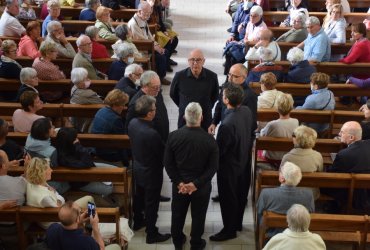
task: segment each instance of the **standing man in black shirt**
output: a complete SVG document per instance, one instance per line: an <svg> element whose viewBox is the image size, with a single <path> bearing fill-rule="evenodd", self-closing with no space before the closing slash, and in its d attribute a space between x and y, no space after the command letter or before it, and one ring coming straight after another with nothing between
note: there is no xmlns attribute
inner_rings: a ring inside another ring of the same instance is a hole
<svg viewBox="0 0 370 250"><path fill-rule="evenodd" d="M206 131L211 124L212 118L212 109L218 97L219 89L217 74L203 67L205 60L203 53L200 49L194 49L190 54L188 60L189 67L176 73L172 82L170 92L170 96L175 103L179 108L178 129L185 125L184 114L185 107L191 102L198 102L203 110L203 119L200 126Z"/></svg>
<svg viewBox="0 0 370 250"><path fill-rule="evenodd" d="M146 240L148 244L165 241L170 238L170 234L159 234L156 224L160 199L160 194L163 181L163 160L165 144L159 134L153 127L151 123L155 116L156 112L156 101L154 97L148 95L144 95L136 100L135 108L138 118L133 118L130 122L128 128L128 134L130 139L133 157L133 172L135 180L135 189L133 202L134 220L134 229L138 229L144 225L144 217L141 211L145 210L146 231L147 235Z"/></svg>
<svg viewBox="0 0 370 250"><path fill-rule="evenodd" d="M191 203L192 226L190 243L193 250L200 249L205 249L206 241L200 237L203 235L206 215L211 191L211 180L218 168L218 160L219 156L217 144L212 136L208 134L200 127L202 118L202 109L198 103L190 102L185 110L185 115L186 125L175 131L170 134L166 145L164 162L166 170L172 182L172 195L173 199L171 209L172 209L171 232L175 249L181 249L186 240L183 230L185 220L189 205Z"/></svg>
<svg viewBox="0 0 370 250"><path fill-rule="evenodd" d="M219 128L216 140L220 151L220 159L219 168L217 172L217 179L221 211L224 227L220 232L209 237L211 241L222 241L236 238L236 231L241 231L244 211L246 203L246 198L250 187L246 188L245 183L251 181L246 179L246 169L249 162L251 142L252 127L251 110L246 106L242 106L243 96L243 90L240 86L229 83L223 91L223 102L227 108L224 118Z"/></svg>

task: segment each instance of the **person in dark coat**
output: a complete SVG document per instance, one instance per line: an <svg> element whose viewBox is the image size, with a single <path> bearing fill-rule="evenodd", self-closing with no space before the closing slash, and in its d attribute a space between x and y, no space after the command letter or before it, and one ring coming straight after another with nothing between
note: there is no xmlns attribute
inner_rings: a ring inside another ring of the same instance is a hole
<svg viewBox="0 0 370 250"><path fill-rule="evenodd" d="M201 126L206 132L212 121L212 109L218 97L219 86L218 81L217 74L203 67L205 60L203 53L200 49L194 49L190 54L188 59L189 67L176 73L172 82L170 92L170 96L171 98L179 108L178 127L179 128L185 125L184 115L185 107L191 102L197 102L201 105L203 112L203 118Z"/></svg>
<svg viewBox="0 0 370 250"><path fill-rule="evenodd" d="M134 230L137 230L144 226L144 216L142 213L143 209L145 214L146 234L147 232L146 241L148 244L165 241L170 238L170 234L159 234L156 224L160 199L160 194L163 181L163 160L165 144L160 136L151 123L155 116L156 112L156 100L153 96L143 95L135 101L135 111L138 117L131 120L128 127L128 134L130 139L133 158L133 169L135 188L135 192L133 201L134 221Z"/></svg>
<svg viewBox="0 0 370 250"><path fill-rule="evenodd" d="M218 168L218 162L219 154L217 144L214 138L201 128L202 110L198 103L190 102L185 109L185 115L186 125L171 133L166 144L164 163L167 172L172 183L172 193L173 199L171 208L172 212L171 223L171 232L175 249L181 249L186 240L183 230L185 220L189 205L191 204L192 223L190 244L192 249L204 249L206 245L206 241L201 238L204 232L205 220L212 186L211 181Z"/></svg>
<svg viewBox="0 0 370 250"><path fill-rule="evenodd" d="M133 118L137 116L135 109L135 104L137 99L143 95L147 95L152 96L156 98L156 113L154 118L152 122L154 128L160 135L163 141L166 142L168 137L169 131L169 123L167 111L166 107L164 103L162 94L161 89L161 83L159 77L157 73L153 71L147 71L141 75L140 82L141 88L134 96L130 101L126 117L126 129L128 128L128 124Z"/></svg>
<svg viewBox="0 0 370 250"><path fill-rule="evenodd" d="M362 140L366 140L370 139L370 99L368 99L366 104L365 104L359 109L364 113L364 117L365 119L360 123L362 128Z"/></svg>
<svg viewBox="0 0 370 250"><path fill-rule="evenodd" d="M140 87L140 78L143 73L143 68L139 65L134 63L127 66L125 70L124 77L120 79L116 85L115 84L115 89L119 89L129 95L129 99L131 100L135 94L139 91Z"/></svg>
<svg viewBox="0 0 370 250"><path fill-rule="evenodd" d="M370 140L362 140L362 129L360 124L354 120L344 123L339 133L341 142L348 145L347 148L340 150L336 156L332 166L327 169L327 172L344 173L370 173L370 156L369 152L370 146ZM334 197L337 203L337 206L340 208L346 204L346 199L348 190L332 189L328 190L326 188L323 192ZM354 208L363 209L368 206L366 190L356 190L354 195L353 204Z"/></svg>
<svg viewBox="0 0 370 250"><path fill-rule="evenodd" d="M291 49L290 49L287 55L287 59L289 60L292 65L289 69L285 76L284 82L293 83L310 83L310 78L312 74L316 72L316 68L312 65L309 64L308 60L303 60L304 56L304 54L302 50L296 47L295 47Z"/></svg>
<svg viewBox="0 0 370 250"><path fill-rule="evenodd" d="M246 204L249 189L249 185L245 185L245 183L250 183L250 177L248 181L245 174L249 161L251 145L252 125L253 123L251 111L247 106L242 106L243 96L243 89L238 85L230 84L223 90L223 102L226 106L225 116L219 128L216 140L219 148L220 156L219 168L217 172L217 179L220 201L221 213L224 227L220 232L209 237L211 241L222 241L236 238L236 231L242 230L242 224L244 211Z"/></svg>
<svg viewBox="0 0 370 250"><path fill-rule="evenodd" d="M117 81L124 77L124 73L127 66L128 65L133 63L134 61L133 49L128 45L123 43L120 44L115 47L115 52L117 56L117 60L112 63L108 71L108 79L111 80L117 80Z"/></svg>

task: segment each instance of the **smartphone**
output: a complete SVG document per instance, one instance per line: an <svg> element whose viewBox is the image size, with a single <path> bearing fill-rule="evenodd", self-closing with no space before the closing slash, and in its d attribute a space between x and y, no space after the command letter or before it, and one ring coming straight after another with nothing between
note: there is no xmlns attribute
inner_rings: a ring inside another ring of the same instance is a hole
<svg viewBox="0 0 370 250"><path fill-rule="evenodd" d="M89 218L92 214L92 217L94 217L96 212L96 207L94 203L90 202L88 202L88 214Z"/></svg>

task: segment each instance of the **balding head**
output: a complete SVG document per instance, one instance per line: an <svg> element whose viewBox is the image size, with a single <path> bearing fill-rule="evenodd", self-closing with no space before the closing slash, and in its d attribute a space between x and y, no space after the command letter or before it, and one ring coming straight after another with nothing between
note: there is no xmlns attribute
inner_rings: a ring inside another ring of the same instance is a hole
<svg viewBox="0 0 370 250"><path fill-rule="evenodd" d="M263 40L271 42L273 37L273 32L271 30L267 29L264 29L260 31L259 37L262 41Z"/></svg>
<svg viewBox="0 0 370 250"><path fill-rule="evenodd" d="M361 126L358 122L354 121L350 121L343 124L343 125L339 133L340 138L342 143L344 143L348 145L352 144L354 142L358 141L362 139L362 130Z"/></svg>
<svg viewBox="0 0 370 250"><path fill-rule="evenodd" d="M137 16L141 19L145 21L147 21L149 19L152 12L152 9L149 3L145 1L141 1L138 7L138 9Z"/></svg>
<svg viewBox="0 0 370 250"><path fill-rule="evenodd" d="M240 63L236 64L235 64L230 68L228 76L228 81L234 83L232 84L241 85L244 83L247 76L248 72L247 68L242 64Z"/></svg>
<svg viewBox="0 0 370 250"><path fill-rule="evenodd" d="M205 61L203 53L199 48L192 50L189 55L188 60L189 66L191 70L194 77L198 78L201 72Z"/></svg>
<svg viewBox="0 0 370 250"><path fill-rule="evenodd" d="M58 217L60 221L64 227L69 229L73 229L78 227L79 217L81 208L74 202L72 201L68 201L64 204L63 204L58 213Z"/></svg>

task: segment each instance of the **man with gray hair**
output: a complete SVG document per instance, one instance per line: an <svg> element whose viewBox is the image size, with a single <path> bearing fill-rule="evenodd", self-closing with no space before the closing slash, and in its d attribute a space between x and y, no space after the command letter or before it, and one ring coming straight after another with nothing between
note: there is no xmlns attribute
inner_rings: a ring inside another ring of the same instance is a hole
<svg viewBox="0 0 370 250"><path fill-rule="evenodd" d="M55 43L58 51L58 56L60 57L69 58L73 58L76 54L76 53L73 47L67 40L65 35L64 30L60 22L56 21L50 21L47 26L47 31L48 33L45 39L45 41L51 41Z"/></svg>
<svg viewBox="0 0 370 250"><path fill-rule="evenodd" d="M146 224L146 243L150 244L153 243L166 241L170 238L170 234L159 234L156 224L160 199L160 194L163 181L163 160L165 144L161 137L153 127L152 122L156 114L156 101L155 97L147 95L143 95L135 101L135 110L137 117L131 120L128 127L128 134L130 139L133 158L134 192L133 202L134 222L133 230L138 230ZM142 212L144 209L144 215Z"/></svg>
<svg viewBox="0 0 370 250"><path fill-rule="evenodd" d="M266 188L262 190L258 199L256 207L257 209L257 217L260 224L264 211L270 211L281 214L285 214L292 205L296 203L305 206L310 212L314 212L315 208L313 194L311 189L303 188L296 187L301 180L302 176L301 169L296 165L290 162L286 162L280 169L279 176L279 181L281 184L281 186L274 188ZM274 234L277 234L276 230Z"/></svg>
<svg viewBox="0 0 370 250"><path fill-rule="evenodd" d="M136 93L137 93L140 88L140 78L143 73L143 70L141 66L137 64L133 63L133 64L128 65L125 70L124 77L120 79L116 85L115 86L116 89L119 89L124 92L128 94L131 100Z"/></svg>
<svg viewBox="0 0 370 250"><path fill-rule="evenodd" d="M321 27L320 22L318 18L314 16L310 16L306 22L306 26L309 34L307 38L301 43L297 47L304 50L304 59L309 61L311 65L321 62L329 61L331 54L331 46L330 41L327 35Z"/></svg>
<svg viewBox="0 0 370 250"><path fill-rule="evenodd" d="M91 40L88 36L84 35L80 35L76 42L78 48L78 52L73 59L72 68L80 67L85 68L88 72L88 77L90 80L94 80L101 79L98 75L98 74L105 75L96 69L95 69L92 63L91 57L92 49L92 44Z"/></svg>
<svg viewBox="0 0 370 250"><path fill-rule="evenodd" d="M263 249L263 250L284 249L289 249L312 250L312 249L319 250L325 250L326 248L325 244L320 235L313 233L309 232L310 218L310 214L307 209L303 206L299 204L294 204L289 209L287 213L287 222L289 228L271 238Z"/></svg>
<svg viewBox="0 0 370 250"><path fill-rule="evenodd" d="M26 34L26 30L22 24L20 23L16 17L19 13L19 4L17 0L6 0L6 8L3 13L0 19L0 36L19 37Z"/></svg>
<svg viewBox="0 0 370 250"><path fill-rule="evenodd" d="M171 133L170 134L166 145L164 161L166 170L172 182L172 191L173 199L171 208L172 212L171 225L171 232L175 249L182 249L183 244L186 242L186 237L183 231L185 220L189 205L191 204L192 223L190 244L192 249L204 249L206 245L206 241L201 238L204 232L205 221L211 190L212 189L211 180L218 168L219 155L217 143L214 138L201 128L202 110L199 103L192 102L187 105L184 113L186 125Z"/></svg>
<svg viewBox="0 0 370 250"><path fill-rule="evenodd" d="M340 141L348 146L348 147L339 151L335 158L332 166L327 169L327 172L346 173L370 173L370 156L369 152L370 146L370 140L362 140L362 130L361 126L358 122L354 121L351 121L344 123L339 133ZM335 189L330 189L330 191L324 189L324 192L334 197L340 209L346 202L346 195L348 191ZM356 190L354 197L354 207L361 209L368 205L366 194L365 190Z"/></svg>

